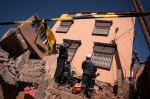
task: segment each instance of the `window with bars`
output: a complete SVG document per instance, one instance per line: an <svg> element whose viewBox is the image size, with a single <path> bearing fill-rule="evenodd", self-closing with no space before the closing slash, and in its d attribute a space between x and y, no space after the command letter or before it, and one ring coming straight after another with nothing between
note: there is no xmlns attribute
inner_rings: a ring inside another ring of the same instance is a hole
<svg viewBox="0 0 150 99"><path fill-rule="evenodd" d="M75 54L78 48L81 44L81 40L75 40L63 39L64 42L67 42L69 40L71 43L71 45L68 49L68 59L74 60L73 59Z"/></svg>
<svg viewBox="0 0 150 99"><path fill-rule="evenodd" d="M95 42L94 45L92 57L92 61L96 67L108 70L112 69L111 68L112 61L113 59L113 55L116 49L116 44L108 44Z"/></svg>
<svg viewBox="0 0 150 99"><path fill-rule="evenodd" d="M73 20L68 20L70 21L61 21L60 25L56 31L58 33L67 33L69 29L74 22ZM76 14L68 14L67 17L71 17L76 16Z"/></svg>
<svg viewBox="0 0 150 99"><path fill-rule="evenodd" d="M112 21L99 20L95 20L95 26L92 34L94 35L107 36L108 36L110 28L112 24Z"/></svg>

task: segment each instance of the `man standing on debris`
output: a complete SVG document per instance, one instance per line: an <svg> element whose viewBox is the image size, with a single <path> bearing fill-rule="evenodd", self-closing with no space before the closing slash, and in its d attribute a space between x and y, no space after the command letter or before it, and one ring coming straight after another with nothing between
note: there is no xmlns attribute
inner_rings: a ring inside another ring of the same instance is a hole
<svg viewBox="0 0 150 99"><path fill-rule="evenodd" d="M57 66L54 77L56 82L60 83L61 78L62 76L63 70L65 63L65 62L68 58L68 48L70 47L71 43L69 40L68 42L62 45L60 45L59 50L59 55L57 59Z"/></svg>
<svg viewBox="0 0 150 99"><path fill-rule="evenodd" d="M91 60L91 55L89 54L86 55L86 60L82 62L83 75L82 76L82 88L80 93L78 94L81 96L85 95L84 94L84 91L87 85L88 87L88 92L90 92L90 97L92 97L93 90L94 86L94 79L96 76L96 74L95 74L97 70L97 69L94 65Z"/></svg>

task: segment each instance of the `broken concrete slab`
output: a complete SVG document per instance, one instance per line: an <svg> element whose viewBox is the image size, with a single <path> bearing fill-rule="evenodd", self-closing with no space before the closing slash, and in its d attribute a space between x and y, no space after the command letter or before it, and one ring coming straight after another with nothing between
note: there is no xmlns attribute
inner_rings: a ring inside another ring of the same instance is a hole
<svg viewBox="0 0 150 99"><path fill-rule="evenodd" d="M13 85L17 84L18 78L11 73L10 73L8 68L4 66L0 66L0 75L4 81L11 85Z"/></svg>
<svg viewBox="0 0 150 99"><path fill-rule="evenodd" d="M32 53L35 55L36 55L40 58L44 58L42 57L47 56L45 54L40 51L34 43L34 40L36 36L36 31L38 30L41 23L39 23L41 22L37 23L29 24L31 23L21 24L19 27L21 31L21 33L25 40L28 46L28 48L31 52ZM46 46L42 40L41 39L39 35L37 38L37 42L36 40L37 44L38 44L42 47L47 51L48 51L47 47ZM39 16L38 18L37 14L34 15L27 20L28 21L39 20ZM44 31L44 27L42 25L41 33L38 34L40 35L45 35ZM33 27L36 26L35 28Z"/></svg>
<svg viewBox="0 0 150 99"><path fill-rule="evenodd" d="M27 45L24 40L21 34L20 28L15 28L14 30L9 33L4 37L0 40L0 42L1 48L9 53L9 57L18 56L21 54L28 48Z"/></svg>

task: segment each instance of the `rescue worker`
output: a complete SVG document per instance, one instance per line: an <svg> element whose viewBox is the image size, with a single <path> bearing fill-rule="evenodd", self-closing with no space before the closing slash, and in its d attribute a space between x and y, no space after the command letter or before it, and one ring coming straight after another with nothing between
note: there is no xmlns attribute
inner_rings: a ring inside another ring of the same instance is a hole
<svg viewBox="0 0 150 99"><path fill-rule="evenodd" d="M86 60L82 62L83 75L82 76L82 84L81 88L82 86L81 91L79 94L80 96L84 96L84 91L86 88L87 86L88 88L88 92L90 92L90 96L92 99L92 95L94 86L94 79L96 76L96 74L95 74L97 70L97 69L94 65L91 60L91 55L89 54L86 55Z"/></svg>
<svg viewBox="0 0 150 99"><path fill-rule="evenodd" d="M64 67L63 74L61 81L61 84L63 84L63 86L66 86L66 84L70 76L70 74L71 64L70 66L71 61L72 60L68 59L67 58L66 63Z"/></svg>
<svg viewBox="0 0 150 99"><path fill-rule="evenodd" d="M68 58L68 50L66 50L70 47L71 43L69 40L68 42L62 45L60 45L59 50L59 55L57 59L57 66L54 77L56 82L59 83L60 83L63 71L63 70L65 63L65 62Z"/></svg>

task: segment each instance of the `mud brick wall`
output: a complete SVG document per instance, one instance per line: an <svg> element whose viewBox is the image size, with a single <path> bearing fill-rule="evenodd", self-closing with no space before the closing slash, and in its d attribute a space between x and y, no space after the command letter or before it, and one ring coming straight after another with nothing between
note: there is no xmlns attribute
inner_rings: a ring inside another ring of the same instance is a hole
<svg viewBox="0 0 150 99"><path fill-rule="evenodd" d="M40 82L41 75L42 76L45 72L45 61L38 59L29 59L24 65L22 69L19 70L19 74L20 74L19 78L21 82L25 82L36 83L34 82L38 83Z"/></svg>

